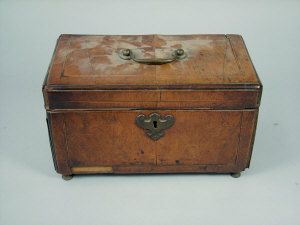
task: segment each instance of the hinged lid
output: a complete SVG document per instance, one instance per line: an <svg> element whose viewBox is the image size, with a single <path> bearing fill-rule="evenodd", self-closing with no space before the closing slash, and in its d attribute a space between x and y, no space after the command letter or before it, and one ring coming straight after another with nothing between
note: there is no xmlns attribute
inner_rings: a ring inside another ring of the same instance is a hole
<svg viewBox="0 0 300 225"><path fill-rule="evenodd" d="M262 87L254 69L241 36L237 35L61 35L59 39L45 83L48 89L96 89L100 90L109 89L212 89L218 88L231 89L258 89ZM158 58L171 61L161 65L151 65L140 63L141 59L145 61L154 60ZM126 55L138 60L125 59L122 55L124 49L130 49L130 54L128 51L124 53L126 59ZM178 49L183 50L184 57L180 58L175 51Z"/></svg>
<svg viewBox="0 0 300 225"><path fill-rule="evenodd" d="M258 108L262 87L254 69L241 36L235 35L140 35L130 36L62 35L59 39L43 88L46 110L119 108L142 109L189 109L193 108L212 109L251 109Z"/></svg>

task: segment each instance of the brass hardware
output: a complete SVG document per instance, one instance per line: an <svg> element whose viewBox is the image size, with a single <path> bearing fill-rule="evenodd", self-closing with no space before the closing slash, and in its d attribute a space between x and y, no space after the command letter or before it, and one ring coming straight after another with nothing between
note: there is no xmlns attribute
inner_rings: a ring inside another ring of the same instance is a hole
<svg viewBox="0 0 300 225"><path fill-rule="evenodd" d="M123 55L124 56L130 56L130 50L129 49L125 49L122 51Z"/></svg>
<svg viewBox="0 0 300 225"><path fill-rule="evenodd" d="M124 49L120 51L119 52L120 59L121 58L125 60L129 60L131 59L136 62L151 65L160 65L183 59L187 57L183 49L178 49L172 52L174 53L171 54L171 58L165 58L167 59L161 58L148 58L140 59L136 58L132 50L130 49Z"/></svg>
<svg viewBox="0 0 300 225"><path fill-rule="evenodd" d="M148 116L148 117L143 114L141 114L137 116L135 121L137 125L138 126L143 129L148 130L147 134L151 139L155 141L164 136L164 132L163 130L167 129L173 126L175 120L173 116L171 115L167 115L163 118L157 113L153 113Z"/></svg>
<svg viewBox="0 0 300 225"><path fill-rule="evenodd" d="M67 181L72 179L73 177L73 175L67 175L63 174L62 177L63 180Z"/></svg>
<svg viewBox="0 0 300 225"><path fill-rule="evenodd" d="M235 173L231 173L231 176L234 178L239 178L241 175L241 173L239 172Z"/></svg>
<svg viewBox="0 0 300 225"><path fill-rule="evenodd" d="M184 55L184 50L182 49L177 49L176 52L178 56L180 56Z"/></svg>

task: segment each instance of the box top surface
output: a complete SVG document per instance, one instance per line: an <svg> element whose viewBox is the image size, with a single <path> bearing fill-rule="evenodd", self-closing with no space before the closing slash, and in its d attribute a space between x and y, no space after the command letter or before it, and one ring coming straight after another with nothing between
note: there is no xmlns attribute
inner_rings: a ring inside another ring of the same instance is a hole
<svg viewBox="0 0 300 225"><path fill-rule="evenodd" d="M244 43L242 37L238 35L61 35L58 41L48 73L44 84L49 88L68 89L117 89L121 88L126 89L142 89L175 88L179 89L188 88L190 89L202 87L209 88L217 87L230 88L260 88L261 84L253 66ZM183 49L187 58L177 60L161 65L149 65L129 60L122 59L119 54L124 49L130 49L133 56L139 59L148 58L146 59L160 58L167 59L175 56L171 54L178 49Z"/></svg>

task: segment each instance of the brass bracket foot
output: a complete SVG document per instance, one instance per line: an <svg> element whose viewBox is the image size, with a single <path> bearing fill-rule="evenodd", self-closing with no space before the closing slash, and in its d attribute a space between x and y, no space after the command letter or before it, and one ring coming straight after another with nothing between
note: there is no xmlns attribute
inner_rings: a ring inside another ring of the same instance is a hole
<svg viewBox="0 0 300 225"><path fill-rule="evenodd" d="M236 173L231 173L231 176L234 178L238 178L242 175L241 174L240 172Z"/></svg>
<svg viewBox="0 0 300 225"><path fill-rule="evenodd" d="M66 181L71 180L73 177L73 175L66 175L62 174L62 179Z"/></svg>

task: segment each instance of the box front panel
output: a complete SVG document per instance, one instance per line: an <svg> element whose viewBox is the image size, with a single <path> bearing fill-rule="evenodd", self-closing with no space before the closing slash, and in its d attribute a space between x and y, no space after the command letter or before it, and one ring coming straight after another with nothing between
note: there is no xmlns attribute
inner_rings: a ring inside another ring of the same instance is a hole
<svg viewBox="0 0 300 225"><path fill-rule="evenodd" d="M239 136L241 127L242 111L215 111L208 110L204 111L174 111L176 112L168 111L164 112L172 115L177 119L173 127L168 130L166 136L157 142L157 149L158 165L162 166L167 165L196 165L209 164L218 165L235 164L236 157L238 152Z"/></svg>
<svg viewBox="0 0 300 225"><path fill-rule="evenodd" d="M70 169L74 173L100 173L104 172L119 173L184 172L228 172L240 171L246 168L249 162L254 126L256 120L257 110L181 110L113 110L109 111L80 111L52 113L52 123L56 123L55 118L60 118L61 129L53 132L65 139L65 146L57 151L66 153L61 159ZM157 140L153 140L147 133L155 130L155 122L157 129L164 126L159 124L158 119L151 121L144 129L136 124L137 117L144 114L149 123L149 115L157 113L163 122L167 115L171 115L174 119L172 126L161 130L164 135ZM60 169L60 161L57 165Z"/></svg>
<svg viewBox="0 0 300 225"><path fill-rule="evenodd" d="M68 145L68 151L70 166L73 167L98 166L113 166L120 165L124 166L135 165L156 165L155 148L155 143L151 140L143 136L140 131L136 126L134 122L136 113L132 112L103 112L87 112L65 113L66 136Z"/></svg>

